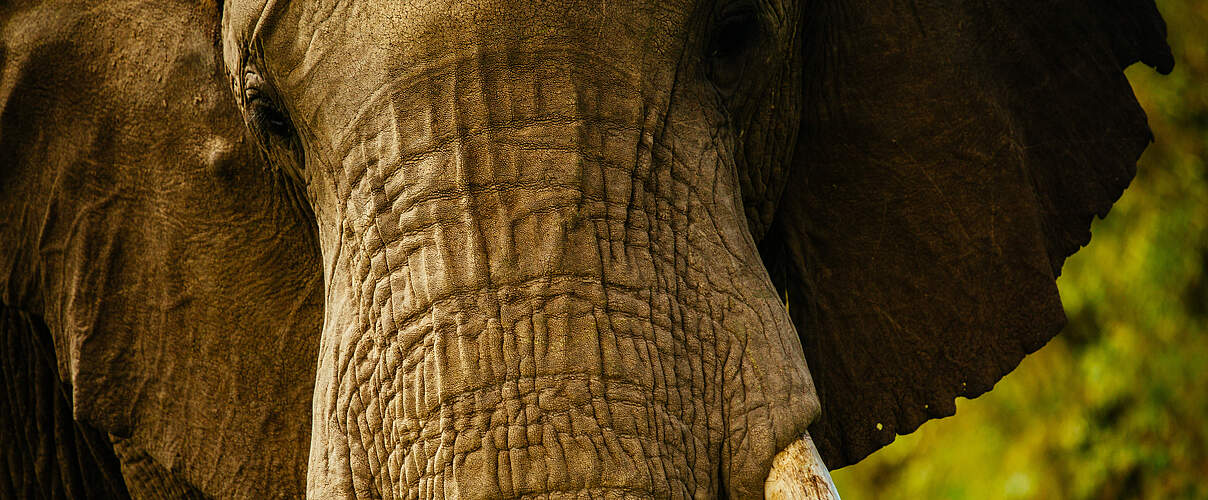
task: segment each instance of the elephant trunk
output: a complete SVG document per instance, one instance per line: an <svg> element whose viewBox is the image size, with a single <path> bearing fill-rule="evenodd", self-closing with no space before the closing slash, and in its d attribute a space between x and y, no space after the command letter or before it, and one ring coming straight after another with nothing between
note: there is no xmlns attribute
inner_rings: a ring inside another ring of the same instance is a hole
<svg viewBox="0 0 1208 500"><path fill-rule="evenodd" d="M615 72L581 54L550 54L529 63L480 53L376 92L337 150L339 204L330 224L321 224L327 279L327 311L318 370L309 488L312 496L405 498L613 495L627 497L749 497L762 491L775 455L801 437L818 410L797 336L767 277L745 224L731 158L701 128L712 116L668 119L678 111L668 93L652 92L632 75ZM825 469L807 446L805 468L793 460L778 468L823 477Z"/></svg>

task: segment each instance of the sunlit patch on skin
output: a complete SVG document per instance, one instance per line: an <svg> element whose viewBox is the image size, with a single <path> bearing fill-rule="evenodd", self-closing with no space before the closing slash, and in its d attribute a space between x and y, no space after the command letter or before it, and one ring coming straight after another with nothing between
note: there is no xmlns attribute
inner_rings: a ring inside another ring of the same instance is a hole
<svg viewBox="0 0 1208 500"><path fill-rule="evenodd" d="M239 168L235 162L239 159L237 145L228 138L215 135L206 141L200 154L203 158L203 162L208 172L217 177L228 177L233 169Z"/></svg>

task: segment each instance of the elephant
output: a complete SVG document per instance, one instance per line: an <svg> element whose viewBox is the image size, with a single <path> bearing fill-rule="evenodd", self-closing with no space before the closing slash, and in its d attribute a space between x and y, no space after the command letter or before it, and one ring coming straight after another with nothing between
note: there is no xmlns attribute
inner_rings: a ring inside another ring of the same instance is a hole
<svg viewBox="0 0 1208 500"><path fill-rule="evenodd" d="M1152 0L1016 0L902 2L762 0L627 2L288 0L11 0L0 7L0 383L0 497L195 498L674 498L837 497L825 471L854 463L928 420L953 415L955 397L977 397L1060 331L1066 321L1055 284L1065 258L1090 241L1089 225L1122 195L1152 134L1122 70L1138 61L1167 74L1174 66L1163 22Z"/></svg>

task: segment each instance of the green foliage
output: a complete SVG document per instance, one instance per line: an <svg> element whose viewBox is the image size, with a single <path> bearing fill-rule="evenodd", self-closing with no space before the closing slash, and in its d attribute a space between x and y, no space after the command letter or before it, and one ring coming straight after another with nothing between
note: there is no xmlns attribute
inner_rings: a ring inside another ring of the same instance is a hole
<svg viewBox="0 0 1208 500"><path fill-rule="evenodd" d="M1177 62L1174 74L1161 76L1138 64L1127 72L1157 139L1141 159L1137 178L1106 219L1094 223L1092 244L1067 261L1059 286L1071 324L1053 342L1028 358L988 394L976 400L958 400L957 417L928 423L857 465L835 472L834 477L844 498L1032 499L1208 498L1208 182L1208 2L1158 1L1167 22Z"/></svg>

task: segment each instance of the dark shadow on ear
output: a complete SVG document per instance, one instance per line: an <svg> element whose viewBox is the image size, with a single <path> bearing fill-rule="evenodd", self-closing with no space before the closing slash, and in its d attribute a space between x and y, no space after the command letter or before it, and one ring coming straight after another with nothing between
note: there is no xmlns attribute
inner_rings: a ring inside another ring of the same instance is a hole
<svg viewBox="0 0 1208 500"><path fill-rule="evenodd" d="M822 404L822 417L809 429L830 468L852 464L929 419L952 415L956 396L977 397L1057 333L1066 323L1055 283L1064 259L1089 241L1092 217L1105 215L1133 178L1136 161L1152 137L1122 69L1139 60L1167 73L1173 64L1163 23L1151 0L1114 0L1102 5L1076 0L893 3L893 9L862 2L822 1L815 4L816 23L805 53L807 101L793 173L762 251L771 274L786 294Z"/></svg>
<svg viewBox="0 0 1208 500"><path fill-rule="evenodd" d="M19 310L0 306L0 444L0 498L95 498L118 499L131 497L120 474L118 459L109 445L108 435L73 419L69 391L62 390L50 334L42 322Z"/></svg>

